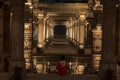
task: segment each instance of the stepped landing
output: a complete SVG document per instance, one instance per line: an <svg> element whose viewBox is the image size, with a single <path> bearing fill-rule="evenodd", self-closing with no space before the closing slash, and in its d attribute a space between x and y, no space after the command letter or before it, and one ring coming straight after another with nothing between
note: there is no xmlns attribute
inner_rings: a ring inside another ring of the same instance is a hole
<svg viewBox="0 0 120 80"><path fill-rule="evenodd" d="M59 54L72 55L77 55L77 50L76 50L70 45L68 40L64 38L60 38L58 39L54 38L50 41L52 42L48 45L50 46L45 47L44 52L44 54L57 54L55 55Z"/></svg>

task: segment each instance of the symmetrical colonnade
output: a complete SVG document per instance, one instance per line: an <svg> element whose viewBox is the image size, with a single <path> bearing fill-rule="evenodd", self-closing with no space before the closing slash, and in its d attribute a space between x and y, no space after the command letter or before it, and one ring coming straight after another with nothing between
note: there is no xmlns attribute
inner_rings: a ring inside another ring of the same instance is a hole
<svg viewBox="0 0 120 80"><path fill-rule="evenodd" d="M0 64L0 69L1 73L3 68L4 68L4 58L7 57L8 57L9 63L9 69L13 68L17 66L20 67L25 68L24 49L24 7L25 1L23 0L18 0L20 1L14 0L10 0L9 3L2 0L0 2L2 5L3 3L2 7L0 7L0 45L0 60L2 64ZM116 54L116 48L118 48L119 46L116 47L115 45L116 43L119 44L119 41L116 41L116 38L119 39L117 35L116 37L116 31L119 26L119 21L117 24L116 17L116 7L119 7L118 2L118 0L105 0L102 2L103 6L103 11L101 14L101 10L96 10L97 9L99 9L99 7L95 9L95 12L96 17L95 20L96 20L94 24L97 25L97 24L101 24L103 32L102 37L103 38L102 41L103 45L102 46L102 50L101 52L102 56L100 66L100 74L101 80L106 80L103 78L105 78L107 71L111 71L111 74L117 71L117 59L119 55L120 57L119 51L120 53L119 48ZM79 17L72 17L68 22L66 26L67 26L67 32L66 36L75 41L72 42L78 42L79 44L80 49L84 48L84 44L86 36L85 36L87 32L86 31L85 19L85 15L80 15L79 13ZM44 11L40 11L40 12L38 15L38 47L42 48L45 44L45 40L47 40L47 38L54 36L53 31L55 23L54 21L52 22L50 21L52 20L46 17L50 17L45 15ZM4 53L3 45L7 45L6 44L4 41L4 33L3 35L5 28L4 29L5 23L5 16L8 16L4 14L6 4L8 6L10 6L10 12L9 16L10 18L9 31L10 36L9 41L11 42L7 42L10 50L8 53ZM101 17L98 17L102 15L103 13L104 17L101 22ZM7 54L9 56L4 56ZM96 12L98 13L100 14L96 14ZM115 26L117 25L118 27ZM46 18L44 18L45 16ZM46 26L47 24L47 28ZM99 31L99 28L98 29ZM119 35L119 32L118 33Z"/></svg>
<svg viewBox="0 0 120 80"><path fill-rule="evenodd" d="M84 46L85 30L86 32L85 28L86 26L85 19L81 20L80 19L82 18L74 19L72 17L72 21L68 21L68 23L63 25L66 25L67 29L66 27L66 33L67 31L66 36L67 37L71 39L75 41L73 42L77 42L80 43L80 48L83 48ZM45 40L49 38L54 36L54 26L57 25L53 20L52 23L48 21L51 21L51 19L46 21L45 23L47 23L47 25L44 24L44 20L45 21L43 18L45 17L41 18L40 17L39 15L38 31L39 29L38 34L38 38L39 36L38 41L38 43L39 47L43 47L45 45L43 44L44 40ZM43 27L40 26L45 26Z"/></svg>

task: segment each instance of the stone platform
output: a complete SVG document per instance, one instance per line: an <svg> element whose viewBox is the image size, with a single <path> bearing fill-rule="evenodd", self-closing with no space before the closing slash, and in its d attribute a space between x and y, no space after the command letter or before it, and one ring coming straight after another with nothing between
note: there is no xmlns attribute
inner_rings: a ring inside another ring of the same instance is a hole
<svg viewBox="0 0 120 80"><path fill-rule="evenodd" d="M88 75L90 74L86 75L76 75L72 74L64 76L60 76L56 74L40 74L30 73L26 73L28 74L24 75L24 79L22 80L98 80L97 77L97 75L90 75L92 74ZM8 78L8 74L6 73L0 73L0 80L10 80Z"/></svg>

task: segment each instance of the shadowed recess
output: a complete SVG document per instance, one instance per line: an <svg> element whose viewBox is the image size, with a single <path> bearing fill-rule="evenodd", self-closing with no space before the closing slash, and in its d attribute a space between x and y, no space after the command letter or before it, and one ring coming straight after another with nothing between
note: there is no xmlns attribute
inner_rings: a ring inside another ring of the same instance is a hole
<svg viewBox="0 0 120 80"><path fill-rule="evenodd" d="M55 25L54 30L54 35L57 36L59 35L66 36L66 26L64 25Z"/></svg>

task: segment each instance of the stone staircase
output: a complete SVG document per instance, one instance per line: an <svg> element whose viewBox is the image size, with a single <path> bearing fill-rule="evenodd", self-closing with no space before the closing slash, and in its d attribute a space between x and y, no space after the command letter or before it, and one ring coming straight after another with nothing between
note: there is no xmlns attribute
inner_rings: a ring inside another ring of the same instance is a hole
<svg viewBox="0 0 120 80"><path fill-rule="evenodd" d="M69 41L65 38L53 38L50 43L44 50L44 54L61 54L72 55L76 55L77 53L78 52L74 49L72 48L74 47L70 46Z"/></svg>
<svg viewBox="0 0 120 80"><path fill-rule="evenodd" d="M61 45L68 45L69 43L70 42L66 39L53 39L51 43L51 45L56 45L54 44Z"/></svg>

